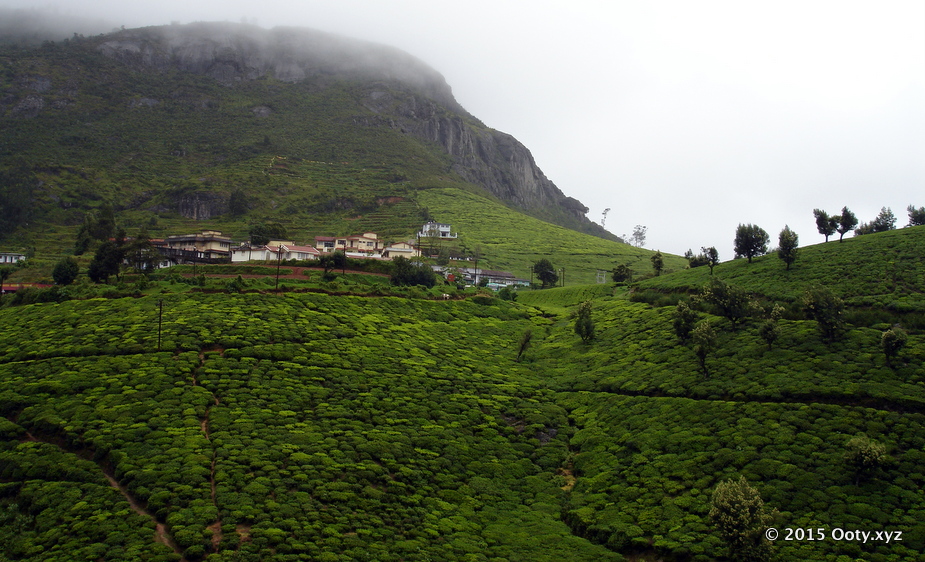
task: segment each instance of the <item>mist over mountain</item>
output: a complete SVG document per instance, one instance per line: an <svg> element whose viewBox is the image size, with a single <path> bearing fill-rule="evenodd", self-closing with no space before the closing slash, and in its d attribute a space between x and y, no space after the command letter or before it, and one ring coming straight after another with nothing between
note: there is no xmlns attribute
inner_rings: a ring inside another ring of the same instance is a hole
<svg viewBox="0 0 925 562"><path fill-rule="evenodd" d="M300 158L335 158L369 166L386 160L379 152L383 145L409 142L444 163L428 169L431 176L450 176L478 187L513 208L553 223L613 240L617 238L586 218L587 206L565 194L543 174L528 149L510 135L488 128L459 104L442 75L419 60L397 49L313 30L294 28L263 29L252 25L228 23L192 23L113 31L104 35L84 37L77 34L62 43L26 48L2 58L6 73L0 100L0 118L13 137L0 145L0 152L23 158L30 167L101 161L102 172L114 172L113 164L129 156L132 145L112 141L129 135L146 138L133 149L148 154L185 142L177 137L192 136L218 153L206 163L200 157L190 174L214 172L241 158L241 148L228 146L230 141L253 136L292 140L247 149L255 159L262 153ZM205 76L223 87L190 102L188 75ZM176 204L158 200L149 186L138 186L152 210ZM139 208L137 193L127 201L124 193L112 195L116 206ZM228 198L236 183L230 178L209 197ZM195 134L186 135L189 111L198 112ZM280 119L270 129L259 119L273 113ZM138 109L162 114L150 125ZM98 124L90 132L78 115L90 116ZM166 169L152 164L145 171L156 176ZM168 151L189 158L190 149ZM135 120L142 131L129 131L128 125ZM286 98L275 102L266 101L273 96ZM393 170L396 177L404 177L406 172ZM245 114L251 118L231 124ZM182 119L176 112L183 105Z"/></svg>

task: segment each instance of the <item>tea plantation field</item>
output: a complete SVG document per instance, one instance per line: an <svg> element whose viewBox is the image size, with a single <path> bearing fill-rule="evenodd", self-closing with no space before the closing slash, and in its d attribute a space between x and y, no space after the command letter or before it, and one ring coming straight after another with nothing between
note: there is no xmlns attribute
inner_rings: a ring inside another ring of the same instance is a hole
<svg viewBox="0 0 925 562"><path fill-rule="evenodd" d="M713 489L726 480L744 477L774 512L775 528L901 532L901 541L774 541L777 559L888 562L920 559L925 540L925 333L909 328L906 344L888 365L879 344L883 327L851 324L832 342L820 335L814 320L784 317L771 347L760 337L761 316L735 324L704 311L696 314L717 332L703 371L690 341L680 341L672 327L674 307L658 307L628 299L627 290L608 283L519 293L515 303L481 296L439 302L423 290L405 296L173 292L4 307L0 317L0 560L382 560L494 561L573 560L705 561L729 559L729 549L709 517ZM849 441L860 434L884 447L883 461L861 475L848 461ZM585 344L573 330L575 307L590 300L595 337Z"/></svg>
<svg viewBox="0 0 925 562"><path fill-rule="evenodd" d="M522 329L546 322L522 308L460 301L440 302L393 298L330 297L325 295L190 294L165 297L162 351L157 351L157 302L154 298L72 301L3 310L0 343L0 396L3 444L0 453L0 540L10 560L195 560L453 560L620 560L620 555L572 534L559 515L563 493L554 474L568 452L568 415L527 368L515 363L513 344Z"/></svg>

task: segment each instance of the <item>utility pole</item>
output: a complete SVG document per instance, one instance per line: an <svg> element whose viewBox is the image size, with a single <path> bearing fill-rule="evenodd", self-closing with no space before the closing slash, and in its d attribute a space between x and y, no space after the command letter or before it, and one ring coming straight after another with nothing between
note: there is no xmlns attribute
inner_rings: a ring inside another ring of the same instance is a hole
<svg viewBox="0 0 925 562"><path fill-rule="evenodd" d="M157 350L160 351L161 349L162 322L163 305L163 301L162 298L159 302L159 307L158 330L158 339Z"/></svg>
<svg viewBox="0 0 925 562"><path fill-rule="evenodd" d="M283 245L279 245L278 250L278 263L276 277L276 286L275 291L278 292L279 284L279 279L281 262L282 250Z"/></svg>

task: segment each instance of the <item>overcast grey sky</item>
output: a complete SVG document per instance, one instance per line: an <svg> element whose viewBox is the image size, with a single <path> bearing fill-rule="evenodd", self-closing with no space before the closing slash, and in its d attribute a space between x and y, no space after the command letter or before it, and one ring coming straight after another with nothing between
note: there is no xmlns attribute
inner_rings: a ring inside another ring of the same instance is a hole
<svg viewBox="0 0 925 562"><path fill-rule="evenodd" d="M816 206L834 214L847 204L862 222L872 220L883 206L891 206L900 226L907 224L906 205L925 206L925 0L851 1L712 1L470 0L462 3L437 0L240 1L236 0L159 1L141 4L112 0L73 0L54 2L0 0L3 7L50 7L62 14L104 18L125 27L196 21L246 21L266 27L295 24L396 46L425 61L445 76L460 103L489 126L513 135L528 147L547 176L565 192L590 206L589 218L600 223L603 209L610 208L605 227L617 234L630 234L637 223L649 227L646 247L676 253L715 244L723 260L731 259L734 230L739 223L756 223L770 233L773 247L785 223L800 235L801 246L822 241L811 215Z"/></svg>

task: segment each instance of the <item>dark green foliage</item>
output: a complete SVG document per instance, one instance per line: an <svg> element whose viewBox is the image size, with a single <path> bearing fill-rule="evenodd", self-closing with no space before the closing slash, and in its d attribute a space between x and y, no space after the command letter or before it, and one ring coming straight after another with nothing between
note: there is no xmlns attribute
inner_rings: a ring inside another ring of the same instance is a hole
<svg viewBox="0 0 925 562"><path fill-rule="evenodd" d="M105 203L100 208L95 217L91 215L90 226L90 234L93 239L106 241L115 236L117 229L114 210L111 204Z"/></svg>
<svg viewBox="0 0 925 562"><path fill-rule="evenodd" d="M15 159L11 166L0 168L0 239L4 239L29 220L33 213L33 195L37 182L28 164L23 159Z"/></svg>
<svg viewBox="0 0 925 562"><path fill-rule="evenodd" d="M163 259L161 255L147 237L147 236L141 233L138 237L123 246L124 258L130 268L136 273L147 274L153 273L157 267L157 264Z"/></svg>
<svg viewBox="0 0 925 562"><path fill-rule="evenodd" d="M702 301L715 306L720 314L725 317L732 323L734 328L741 322L748 318L754 311L755 307L752 297L745 291L736 285L728 284L719 279L711 278L709 282L701 291L699 298Z"/></svg>
<svg viewBox="0 0 925 562"><path fill-rule="evenodd" d="M882 207L880 212L874 220L868 223L862 223L855 231L855 235L873 234L871 233L886 232L895 229L896 218L889 207Z"/></svg>
<svg viewBox="0 0 925 562"><path fill-rule="evenodd" d="M893 358L897 357L899 353L906 344L908 339L906 332L900 327L897 326L883 332L881 339L881 347L885 356L887 365L891 367Z"/></svg>
<svg viewBox="0 0 925 562"><path fill-rule="evenodd" d="M760 326L758 330L759 335L766 343L770 351L775 341L780 337L781 331L778 322L783 314L784 309L778 305L775 304L769 316Z"/></svg>
<svg viewBox="0 0 925 562"><path fill-rule="evenodd" d="M687 341L697 321L699 316L696 311L692 310L686 302L682 300L678 302L673 315L673 326L675 333L682 343Z"/></svg>
<svg viewBox="0 0 925 562"><path fill-rule="evenodd" d="M570 429L567 412L556 403L552 392L510 354L510 342L531 328L534 322L519 306L501 301L484 307L467 300L440 302L391 298L332 297L324 295L197 294L164 299L164 353L153 352L151 322L158 312L155 298L73 301L60 305L53 320L46 310L21 309L15 326L0 333L0 350L45 350L46 357L0 364L0 468L4 496L36 516L36 523L11 516L1 520L26 528L16 548L66 552L61 558L87 560L169 559L172 551L154 541L153 519L135 515L119 492L106 482L102 470L111 463L114 477L167 528L183 552L223 559L404 560L527 559L619 562L623 557L573 535L558 515L563 493L554 474L567 454ZM19 443L26 429L40 441L54 435L64 448L48 443ZM65 448L84 447L85 461ZM4 311L3 325L18 316Z"/></svg>
<svg viewBox="0 0 925 562"><path fill-rule="evenodd" d="M873 476L887 461L886 449L882 444L870 439L863 433L849 439L845 446L845 459L854 474L856 484Z"/></svg>
<svg viewBox="0 0 925 562"><path fill-rule="evenodd" d="M907 209L909 220L907 226L920 226L925 225L925 207L916 208L912 205L908 205Z"/></svg>
<svg viewBox="0 0 925 562"><path fill-rule="evenodd" d="M91 280L96 283L103 283L107 282L109 277L118 275L121 264L125 256L125 250L123 246L117 242L111 241L107 241L102 243L96 252L93 259L88 267L88 275Z"/></svg>
<svg viewBox="0 0 925 562"><path fill-rule="evenodd" d="M803 309L808 319L816 320L819 331L827 341L833 341L838 337L845 327L844 318L844 302L826 288L813 288L805 293L803 299Z"/></svg>
<svg viewBox="0 0 925 562"><path fill-rule="evenodd" d="M690 248L689 250L685 252L684 257L688 260L688 264L690 268L700 267L705 265L709 265L710 261L709 257L703 253L699 254L695 256Z"/></svg>
<svg viewBox="0 0 925 562"><path fill-rule="evenodd" d="M585 301L578 306L574 327L575 333L579 335L583 342L587 343L594 339L595 335L594 324L591 314L592 308L592 301Z"/></svg>
<svg viewBox="0 0 925 562"><path fill-rule="evenodd" d="M653 270L655 276L659 276L664 268L664 262L663 257L660 251L658 251L649 258L651 259Z"/></svg>
<svg viewBox="0 0 925 562"><path fill-rule="evenodd" d="M616 283L632 282L632 272L628 265L621 264L614 267L612 271L612 280Z"/></svg>
<svg viewBox="0 0 925 562"><path fill-rule="evenodd" d="M798 235L785 225L784 229L779 233L778 257L785 262L787 271L789 268L796 259L798 252Z"/></svg>
<svg viewBox="0 0 925 562"><path fill-rule="evenodd" d="M502 300L511 301L517 301L517 290L510 286L504 286L498 291L498 295Z"/></svg>
<svg viewBox="0 0 925 562"><path fill-rule="evenodd" d="M522 334L518 346L518 351L516 361L520 362L529 348L531 342L533 337L533 333L531 329L527 328Z"/></svg>
<svg viewBox="0 0 925 562"><path fill-rule="evenodd" d="M0 267L0 288L12 274L15 270L12 266L4 265ZM2 302L2 291L0 291L0 302Z"/></svg>
<svg viewBox="0 0 925 562"><path fill-rule="evenodd" d="M768 233L756 225L748 224L741 224L737 227L734 245L734 250L737 257L746 257L749 263L752 263L752 258L767 253L769 238Z"/></svg>
<svg viewBox="0 0 925 562"><path fill-rule="evenodd" d="M858 224L858 220L854 213L852 212L845 206L842 210L840 216L838 216L838 224L837 231L840 235L839 239L840 243L843 239L844 234L852 231Z"/></svg>
<svg viewBox="0 0 925 562"><path fill-rule="evenodd" d="M698 323L692 331L691 336L694 352L699 362L700 367L705 377L709 375L706 365L706 357L716 348L717 342L716 334L709 322L705 320Z"/></svg>
<svg viewBox="0 0 925 562"><path fill-rule="evenodd" d="M77 261L72 257L68 256L56 263L56 264L52 272L52 276L55 284L64 286L69 285L76 279L79 273L79 267Z"/></svg>
<svg viewBox="0 0 925 562"><path fill-rule="evenodd" d="M414 263L401 256L397 256L393 261L393 271L391 277L391 284L399 286L409 286L418 285L426 287L433 287L436 283L437 277L432 268L425 264Z"/></svg>
<svg viewBox="0 0 925 562"><path fill-rule="evenodd" d="M332 270L340 269L342 270L346 268L347 262L346 254L341 250L336 250L334 252L322 255L318 260L320 265L324 270L324 275L327 280L333 279ZM393 267L396 260L393 260ZM398 256L404 259L407 261L404 257Z"/></svg>
<svg viewBox="0 0 925 562"><path fill-rule="evenodd" d="M825 211L817 208L813 212L818 232L825 236L825 241L827 242L830 236L835 233L838 227L838 218L833 216L830 217Z"/></svg>
<svg viewBox="0 0 925 562"><path fill-rule="evenodd" d="M246 193L240 189L236 189L231 194L229 198L229 210L232 216L239 217L247 213L249 206Z"/></svg>
<svg viewBox="0 0 925 562"><path fill-rule="evenodd" d="M761 562L770 560L773 552L770 543L765 536L765 532L773 520L773 513L767 509L757 490L749 485L743 475L738 480L732 479L719 483L712 493L709 517L718 530L721 537L728 547L731 559L752 562Z"/></svg>
<svg viewBox="0 0 925 562"><path fill-rule="evenodd" d="M273 222L269 223L259 223L252 226L249 231L250 242L254 245L266 245L272 240L285 240L289 237L286 228L280 223Z"/></svg>
<svg viewBox="0 0 925 562"><path fill-rule="evenodd" d="M544 258L534 263L533 267L533 271L536 277L541 283L541 287L544 288L554 287L558 283L559 277L554 267L548 259Z"/></svg>

